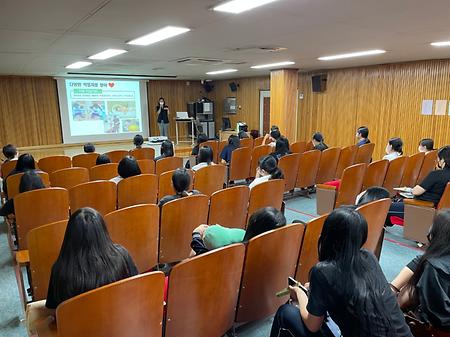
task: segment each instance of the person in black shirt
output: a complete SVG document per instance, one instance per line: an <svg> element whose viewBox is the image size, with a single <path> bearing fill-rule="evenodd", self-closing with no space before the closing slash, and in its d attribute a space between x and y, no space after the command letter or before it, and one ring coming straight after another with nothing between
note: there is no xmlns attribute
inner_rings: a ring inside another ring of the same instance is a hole
<svg viewBox="0 0 450 337"><path fill-rule="evenodd" d="M101 154L97 157L96 161L96 165L100 165L107 164L111 163L111 161L108 155L106 154Z"/></svg>
<svg viewBox="0 0 450 337"><path fill-rule="evenodd" d="M415 199L433 202L436 207L443 194L447 184L450 182L450 146L445 146L438 150L438 156L437 169L431 172L417 185L411 189L411 193L413 194ZM395 216L403 219L404 215L404 205L401 201L392 203L386 221L386 226L392 226L390 219L391 216Z"/></svg>
<svg viewBox="0 0 450 337"><path fill-rule="evenodd" d="M202 133L199 133L197 137L196 144L192 150L191 155L194 156L198 156L199 150L200 143L201 144L205 142L208 141L208 137L206 134Z"/></svg>
<svg viewBox="0 0 450 337"><path fill-rule="evenodd" d="M142 135L138 134L139 135L134 136L133 140L133 144L134 144L136 149L138 149L142 148L143 142L144 144L144 139Z"/></svg>
<svg viewBox="0 0 450 337"><path fill-rule="evenodd" d="M275 146L275 150L271 155L275 157L278 161L282 157L286 155L291 153L289 146L289 142L287 138L283 136L282 136L276 140Z"/></svg>
<svg viewBox="0 0 450 337"><path fill-rule="evenodd" d="M282 337L323 336L321 329L328 312L333 321L339 326L343 336L374 337L393 337L412 336L403 315L375 256L367 250L361 249L367 238L368 228L367 222L361 214L352 207L342 207L332 211L325 221L318 244L319 262L310 271L309 295L298 287L290 287L292 300L299 305L287 304L280 307L275 316L270 337Z"/></svg>
<svg viewBox="0 0 450 337"><path fill-rule="evenodd" d="M224 147L220 155L221 162L224 166L225 165L229 164L231 161L232 152L236 149L240 147L240 141L238 136L236 135L230 135L228 139L228 145Z"/></svg>
<svg viewBox="0 0 450 337"><path fill-rule="evenodd" d="M158 205L161 207L166 203L184 197L201 193L198 191L194 190L190 192L188 191L191 183L191 176L185 168L179 168L172 174L172 183L176 193L175 195L168 195L161 198Z"/></svg>
<svg viewBox="0 0 450 337"><path fill-rule="evenodd" d="M362 127L359 127L356 133L356 137L358 141L357 146L359 147L363 145L371 143L368 137L369 133L369 129L365 126L360 126Z"/></svg>
<svg viewBox="0 0 450 337"><path fill-rule="evenodd" d="M165 102L164 98L160 96L159 103L156 107L157 117L157 122L159 127L160 135L160 136L164 136L169 137L169 109Z"/></svg>
<svg viewBox="0 0 450 337"><path fill-rule="evenodd" d="M164 140L161 144L160 152L160 156L159 156L154 159L156 161L163 158L172 157L174 156L174 150L173 143L169 140Z"/></svg>
<svg viewBox="0 0 450 337"><path fill-rule="evenodd" d="M318 150L323 151L327 149L328 149L328 147L324 142L324 138L322 134L318 132L317 132L313 134L312 138L312 142L315 150Z"/></svg>
<svg viewBox="0 0 450 337"><path fill-rule="evenodd" d="M429 244L424 254L415 258L409 263L391 283L392 289L398 296L398 300L401 307L407 310L412 310L417 318L422 321L446 332L450 332L450 223L450 209L439 211L433 221L429 236Z"/></svg>
<svg viewBox="0 0 450 337"><path fill-rule="evenodd" d="M19 156L17 160L16 167L9 173L7 177L4 178L3 183L3 190L6 196L7 196L7 178L15 174L22 173L29 171L41 172L42 171L36 169L34 157L30 154L26 153Z"/></svg>

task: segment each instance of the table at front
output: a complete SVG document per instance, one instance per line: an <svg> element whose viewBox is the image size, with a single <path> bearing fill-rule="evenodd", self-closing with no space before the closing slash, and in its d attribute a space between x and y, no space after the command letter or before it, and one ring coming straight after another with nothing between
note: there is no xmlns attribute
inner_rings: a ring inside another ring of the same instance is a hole
<svg viewBox="0 0 450 337"><path fill-rule="evenodd" d="M178 123L191 123L191 132L192 146L196 145L195 144L195 140L194 123L194 119L192 118L188 118L190 119L175 119L176 131L176 144L177 146L180 142L179 140ZM186 142L185 140L184 142ZM189 142L188 140L187 142Z"/></svg>

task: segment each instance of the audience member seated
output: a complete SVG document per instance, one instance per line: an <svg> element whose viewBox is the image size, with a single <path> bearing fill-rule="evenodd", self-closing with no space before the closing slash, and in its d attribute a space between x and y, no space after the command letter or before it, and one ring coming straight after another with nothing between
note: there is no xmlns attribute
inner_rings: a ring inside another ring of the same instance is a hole
<svg viewBox="0 0 450 337"><path fill-rule="evenodd" d="M111 161L108 155L106 154L102 154L98 156L96 160L96 165L100 165L107 164L111 163Z"/></svg>
<svg viewBox="0 0 450 337"><path fill-rule="evenodd" d="M213 159L214 157L213 150L208 146L202 146L199 151L198 156L198 161L197 159L198 164L192 167L192 170L195 171L207 166L214 165Z"/></svg>
<svg viewBox="0 0 450 337"><path fill-rule="evenodd" d="M239 139L250 138L248 134L248 133L243 130L241 130L238 134Z"/></svg>
<svg viewBox="0 0 450 337"><path fill-rule="evenodd" d="M172 182L174 189L176 193L175 195L171 195L165 196L159 201L159 206L162 207L165 203L188 196L196 194L200 194L200 192L195 190L188 192L191 182L191 176L185 168L179 168L172 174Z"/></svg>
<svg viewBox="0 0 450 337"><path fill-rule="evenodd" d="M259 137L260 137L260 135L259 130L251 130L250 135L253 139L255 139Z"/></svg>
<svg viewBox="0 0 450 337"><path fill-rule="evenodd" d="M86 143L83 148L85 153L94 153L96 149L95 150L95 146L91 143Z"/></svg>
<svg viewBox="0 0 450 337"><path fill-rule="evenodd" d="M19 192L21 193L33 190L45 188L45 187L40 176L33 171L26 171L20 180L19 188ZM0 212L0 216L3 216L7 217L14 214L14 202L12 197L1 207Z"/></svg>
<svg viewBox="0 0 450 337"><path fill-rule="evenodd" d="M344 336L388 337L412 336L401 311L375 256L367 250L361 248L367 239L368 225L364 217L353 208L342 207L332 211L325 221L318 244L319 262L310 271L309 293L304 292L299 286L289 287L291 296L291 303L285 304L280 307L275 315L270 336L277 337L329 336L328 328L331 323L325 321L328 314L337 325Z"/></svg>
<svg viewBox="0 0 450 337"><path fill-rule="evenodd" d="M221 161L221 163L225 165L230 163L231 161L231 155L234 150L240 147L240 141L238 136L234 135L230 135L228 139L228 145L224 147L220 155Z"/></svg>
<svg viewBox="0 0 450 337"><path fill-rule="evenodd" d="M395 137L390 139L389 140L385 150L386 154L383 158L388 160L391 161L403 155L403 151L402 146L403 148L403 142L401 138Z"/></svg>
<svg viewBox="0 0 450 337"><path fill-rule="evenodd" d="M271 207L267 207L258 210L250 216L247 226L247 230L236 228L229 228L223 227L218 224L209 226L207 225L201 225L194 230L192 236L191 248L196 255L201 254L211 250L226 246L235 243L246 242L256 236L266 232L286 225L286 220L283 214L275 208Z"/></svg>
<svg viewBox="0 0 450 337"><path fill-rule="evenodd" d="M156 157L155 160L156 161L163 158L172 157L174 156L174 150L173 143L169 140L165 140L161 143L160 156Z"/></svg>
<svg viewBox="0 0 450 337"><path fill-rule="evenodd" d="M439 203L448 182L450 182L450 146L445 146L438 150L438 157L437 168L426 176L420 183L410 190L415 199L433 202L435 206ZM392 203L386 221L386 226L393 226L390 217L393 216L403 219L404 217L404 204L401 199Z"/></svg>
<svg viewBox="0 0 450 337"><path fill-rule="evenodd" d="M139 135L134 136L133 141L133 143L136 149L138 149L142 148L143 142L144 144L144 139L142 135L138 134Z"/></svg>
<svg viewBox="0 0 450 337"><path fill-rule="evenodd" d="M396 293L399 304L401 308L414 314L417 319L443 331L450 332L450 216L450 209L446 209L437 213L434 219L429 235L429 244L425 252L422 256L418 256L407 265L391 283L392 290Z"/></svg>
<svg viewBox="0 0 450 337"><path fill-rule="evenodd" d="M390 194L388 190L382 187L374 186L375 187L371 187L364 191L359 194L356 199L356 203L355 203L358 207L371 202L386 198L390 198Z"/></svg>
<svg viewBox="0 0 450 337"><path fill-rule="evenodd" d="M427 153L434 150L434 143L433 139L428 138L424 138L426 139L423 139L419 142L418 151L421 152Z"/></svg>
<svg viewBox="0 0 450 337"><path fill-rule="evenodd" d="M288 139L286 137L282 136L280 138L276 140L275 150L271 155L275 157L278 160L282 157L286 155L291 153Z"/></svg>
<svg viewBox="0 0 450 337"><path fill-rule="evenodd" d="M118 165L118 176L117 176L109 180L113 182L118 183L123 179L142 174L141 173L141 171L137 162L135 158L131 156L125 156L125 157L121 159Z"/></svg>
<svg viewBox="0 0 450 337"><path fill-rule="evenodd" d="M358 141L357 146L359 147L363 145L371 143L368 137L369 133L369 129L365 126L360 126L362 127L359 127L356 133L356 137Z"/></svg>
<svg viewBox="0 0 450 337"><path fill-rule="evenodd" d="M273 126L272 125L270 134L266 134L264 137L262 144L264 145L269 138L270 143L267 145L274 147L276 146L276 142L281 136L281 134L277 126Z"/></svg>
<svg viewBox="0 0 450 337"><path fill-rule="evenodd" d="M16 147L15 146L11 144L8 144L3 147L2 152L5 158L3 161L3 163L5 163L10 161L17 160L18 156L18 152Z"/></svg>
<svg viewBox="0 0 450 337"><path fill-rule="evenodd" d="M199 133L197 137L196 144L192 150L191 155L194 156L198 156L199 152L199 148L200 144L205 142L208 141L208 137L207 135L203 133Z"/></svg>
<svg viewBox="0 0 450 337"><path fill-rule="evenodd" d="M328 147L324 142L324 138L323 135L319 132L317 132L313 134L312 138L312 142L315 150L318 150L323 151L329 148Z"/></svg>
<svg viewBox="0 0 450 337"><path fill-rule="evenodd" d="M26 153L19 156L17 160L16 166L3 181L3 190L6 196L7 196L7 188L6 181L8 177L14 175L14 174L23 173L27 171L32 171L41 172L38 170L36 170L35 162L34 157L30 154Z"/></svg>
<svg viewBox="0 0 450 337"><path fill-rule="evenodd" d="M259 159L258 168L257 166L255 178L249 186L250 190L257 185L269 180L274 179L283 179L284 177L283 172L278 168L278 164L276 159L271 155L267 155Z"/></svg>

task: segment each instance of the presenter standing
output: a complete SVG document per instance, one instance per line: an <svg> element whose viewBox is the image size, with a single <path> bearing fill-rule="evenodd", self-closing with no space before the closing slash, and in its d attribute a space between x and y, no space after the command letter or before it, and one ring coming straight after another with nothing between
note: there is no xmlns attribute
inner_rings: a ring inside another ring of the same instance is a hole
<svg viewBox="0 0 450 337"><path fill-rule="evenodd" d="M156 108L157 116L157 122L159 127L160 135L160 136L164 136L169 137L169 109L167 105L166 106L165 101L163 97L159 98L159 103Z"/></svg>

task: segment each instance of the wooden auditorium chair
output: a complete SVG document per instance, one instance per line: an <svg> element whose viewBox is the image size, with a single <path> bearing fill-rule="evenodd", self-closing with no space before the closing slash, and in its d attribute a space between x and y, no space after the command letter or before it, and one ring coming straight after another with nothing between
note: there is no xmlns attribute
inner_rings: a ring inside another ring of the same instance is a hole
<svg viewBox="0 0 450 337"><path fill-rule="evenodd" d="M9 175L11 171L15 169L17 162L17 160L10 160L12 161L8 161L1 164L1 175L4 179L5 178Z"/></svg>
<svg viewBox="0 0 450 337"><path fill-rule="evenodd" d="M280 305L286 302L288 298L280 298L275 296L275 293L287 287L287 278L295 274L300 248L304 232L304 225L298 224L286 226L264 233L253 238L247 244L238 304L235 321L239 323L258 320L274 314Z"/></svg>
<svg viewBox="0 0 450 337"><path fill-rule="evenodd" d="M109 163L107 164L97 165L90 168L89 174L90 178L90 181L105 180L109 180L117 176L118 176L118 164L116 163Z"/></svg>
<svg viewBox="0 0 450 337"><path fill-rule="evenodd" d="M425 155L423 152L420 152L415 154L408 157L405 167L402 179L400 186L414 187L418 179L421 167L422 167Z"/></svg>
<svg viewBox="0 0 450 337"><path fill-rule="evenodd" d="M321 215L328 213L342 205L354 205L357 196L361 191L363 180L367 165L365 164L355 164L345 169L343 173L339 188L337 191L336 186L321 184L316 185L317 199L317 213Z"/></svg>
<svg viewBox="0 0 450 337"><path fill-rule="evenodd" d="M119 163L121 159L130 154L129 153L129 152L125 150L113 150L115 151L110 151L105 153L109 158L111 162L112 163Z"/></svg>
<svg viewBox="0 0 450 337"><path fill-rule="evenodd" d="M316 182L316 178L320 161L321 151L317 150L313 150L311 151L307 151L301 154L300 153L299 161L296 184L295 187L297 188L306 189L309 187L314 186ZM305 190L308 196L308 190Z"/></svg>
<svg viewBox="0 0 450 337"><path fill-rule="evenodd" d="M219 147L219 142L215 140L209 140L205 142L204 142L199 145L199 148L206 146L210 147L212 149L213 153L214 162L217 163L219 163L219 154L220 156Z"/></svg>
<svg viewBox="0 0 450 337"><path fill-rule="evenodd" d="M132 156L137 160L154 160L155 156L155 151L153 148L147 147L145 148L137 148L129 151L130 155Z"/></svg>
<svg viewBox="0 0 450 337"><path fill-rule="evenodd" d="M38 161L38 165L39 169L50 174L51 173L58 170L66 168L70 168L72 165L71 157L62 155L59 155L55 156L50 156L42 158Z"/></svg>
<svg viewBox="0 0 450 337"><path fill-rule="evenodd" d="M18 173L7 177L6 181L7 185L7 194L9 199L13 198L20 193L19 192L20 181L24 173ZM45 187L50 187L50 183L49 174L45 172L40 171L36 171L36 172L40 177Z"/></svg>
<svg viewBox="0 0 450 337"><path fill-rule="evenodd" d="M436 165L437 155L438 150L435 150L431 151L426 154L425 155L421 169L420 169L416 184L418 184L423 181L424 178L434 169Z"/></svg>
<svg viewBox="0 0 450 337"><path fill-rule="evenodd" d="M427 235L437 210L446 208L450 208L450 183L448 183L440 200L436 208L432 202L423 201L416 199L404 199L404 228L403 233L405 238L422 243L428 243Z"/></svg>
<svg viewBox="0 0 450 337"><path fill-rule="evenodd" d="M314 145L311 140L307 142L306 141L305 150L306 151L310 151L314 150Z"/></svg>
<svg viewBox="0 0 450 337"><path fill-rule="evenodd" d="M339 160L341 149L339 148L329 148L321 152L322 153L320 158L318 170L316 178L316 184L321 184L326 182L331 181L336 177L336 173L337 165Z"/></svg>
<svg viewBox="0 0 450 337"><path fill-rule="evenodd" d="M388 168L389 162L386 158L381 160L375 161L369 164L367 167L366 173L364 177L362 191L367 190L368 188L377 186L380 187L383 185Z"/></svg>
<svg viewBox="0 0 450 337"><path fill-rule="evenodd" d="M151 336L158 337L162 336L164 298L164 274L160 272L152 272L121 280L81 294L61 303L56 310L56 320L44 319L34 324L38 337L55 337L62 336L66 337L95 336L120 337L128 336L139 337L146 337Z"/></svg>
<svg viewBox="0 0 450 337"><path fill-rule="evenodd" d="M264 136L260 136L260 137L255 138L253 142L253 147L257 147L258 146L263 145Z"/></svg>
<svg viewBox="0 0 450 337"><path fill-rule="evenodd" d="M252 148L254 147L253 143L254 145L254 140L251 138L244 138L240 139L240 147L247 147Z"/></svg>
<svg viewBox="0 0 450 337"><path fill-rule="evenodd" d="M217 163L220 163L221 161L221 160L220 156L224 148L228 145L228 141L226 140L218 142L217 160Z"/></svg>
<svg viewBox="0 0 450 337"><path fill-rule="evenodd" d="M176 194L172 181L172 177L175 170L170 170L159 175L158 180L158 200L160 200L164 197L168 195L172 195ZM188 190L191 191L193 188L193 171L191 170L187 170L191 177L191 180L190 185Z"/></svg>
<svg viewBox="0 0 450 337"><path fill-rule="evenodd" d="M225 227L232 228L237 228L246 229L246 222L250 190L247 185L240 185L238 186L230 187L213 193L210 198L210 203L208 220L208 224L219 224Z"/></svg>
<svg viewBox="0 0 450 337"><path fill-rule="evenodd" d="M174 337L223 336L233 325L239 293L240 284L245 253L245 246L241 244L236 244L221 248L184 261L174 266L170 271L167 301L167 308L165 332L165 337Z"/></svg>
<svg viewBox="0 0 450 337"><path fill-rule="evenodd" d="M69 191L69 196L71 212L72 214L77 210L84 207L90 207L96 210L101 214L104 215L116 210L117 202L117 186L114 182L108 181L90 181L92 182L85 183L72 187Z"/></svg>
<svg viewBox="0 0 450 337"><path fill-rule="evenodd" d="M89 172L87 168L81 167L74 167L53 171L50 175L50 183L52 187L61 187L67 189L69 189L74 186L79 184L84 183L89 181Z"/></svg>
<svg viewBox="0 0 450 337"><path fill-rule="evenodd" d="M178 168L182 168L183 166L183 158L179 157L168 157L157 160L155 166L155 172L157 176L158 176L165 172L175 170Z"/></svg>
<svg viewBox="0 0 450 337"><path fill-rule="evenodd" d="M99 154L97 153L84 153L82 154L76 155L72 157L72 166L75 167L83 167L88 169L88 170L92 167L96 165L96 161Z"/></svg>
<svg viewBox="0 0 450 337"><path fill-rule="evenodd" d="M259 165L259 160L263 157L268 155L272 152L273 148L269 145L261 145L256 147L255 146L252 150L251 157L251 162L249 174L249 177L255 177L256 173L256 170Z"/></svg>
<svg viewBox="0 0 450 337"><path fill-rule="evenodd" d="M177 262L189 257L191 250L190 244L192 237L192 231L201 224L206 224L208 216L208 208L209 198L204 195L192 195L168 202L161 207L159 246L159 263L170 263ZM190 210L188 214L186 212Z"/></svg>
<svg viewBox="0 0 450 337"><path fill-rule="evenodd" d="M337 166L335 176L335 178L340 179L342 178L343 172L346 168L354 164L354 161L356 157L358 147L355 145L350 145L352 146L345 147L341 149L340 155Z"/></svg>
<svg viewBox="0 0 450 337"><path fill-rule="evenodd" d="M251 174L250 175L251 159L252 149L247 147L239 148L232 151L231 160L229 168L229 175L228 179L229 183L234 182L238 180L243 180L249 178Z"/></svg>
<svg viewBox="0 0 450 337"><path fill-rule="evenodd" d="M158 192L158 177L154 174L142 174L140 175L134 176L121 180L117 185L117 199L118 209L140 204L156 204Z"/></svg>
<svg viewBox="0 0 450 337"><path fill-rule="evenodd" d="M136 265L140 273L148 271L158 264L159 218L159 208L157 205L141 204L114 211L108 214L104 217L108 231L113 242L121 245L126 248Z"/></svg>
<svg viewBox="0 0 450 337"><path fill-rule="evenodd" d="M290 146L290 149L292 153L302 154L302 153L306 152L306 141L299 141L294 143L293 142Z"/></svg>
<svg viewBox="0 0 450 337"><path fill-rule="evenodd" d="M393 189L400 186L404 171L407 163L408 157L402 156L390 161L382 187L386 188L389 192L392 197L396 195L396 191Z"/></svg>
<svg viewBox="0 0 450 337"><path fill-rule="evenodd" d="M155 174L155 162L154 160L146 159L141 159L137 160L138 165L141 171L141 173L146 174Z"/></svg>
<svg viewBox="0 0 450 337"><path fill-rule="evenodd" d="M222 165L212 165L201 168L194 173L193 185L193 189L200 191L203 195L211 196L215 192L223 189L226 178L227 170L226 166Z"/></svg>
<svg viewBox="0 0 450 337"><path fill-rule="evenodd" d="M255 186L250 190L250 194L248 208L247 218L249 219L252 214L258 210L262 208L269 207L273 207L279 210L283 209L282 208L283 198L285 186L284 179L272 179L261 183Z"/></svg>
<svg viewBox="0 0 450 337"><path fill-rule="evenodd" d="M375 143L369 143L363 145L359 147L357 147L357 150L356 155L354 161L355 164L364 163L368 165L371 161L375 146Z"/></svg>
<svg viewBox="0 0 450 337"><path fill-rule="evenodd" d="M278 167L280 168L284 175L285 187L285 192L294 191L297 179L298 167L299 166L300 154L296 153L292 153L281 157L278 163Z"/></svg>

